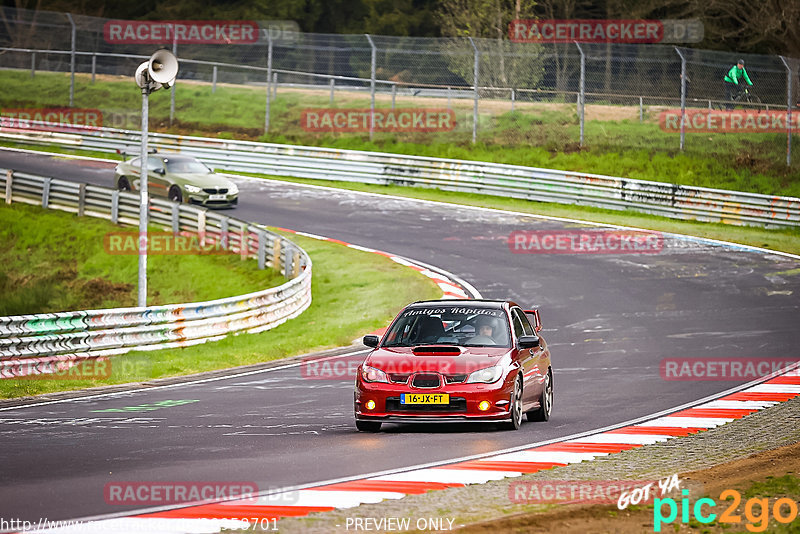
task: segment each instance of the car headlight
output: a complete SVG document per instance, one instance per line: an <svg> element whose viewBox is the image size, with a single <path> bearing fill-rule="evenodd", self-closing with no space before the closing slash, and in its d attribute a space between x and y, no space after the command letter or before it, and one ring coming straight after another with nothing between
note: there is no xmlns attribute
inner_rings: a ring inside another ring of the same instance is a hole
<svg viewBox="0 0 800 534"><path fill-rule="evenodd" d="M238 194L239 192L237 185L233 183L231 183L228 190L229 194Z"/></svg>
<svg viewBox="0 0 800 534"><path fill-rule="evenodd" d="M481 369L471 373L467 378L466 383L492 383L498 380L502 375L502 366L494 366L487 368Z"/></svg>
<svg viewBox="0 0 800 534"><path fill-rule="evenodd" d="M379 369L371 367L367 365L363 365L361 371L361 375L363 380L367 382L380 382L389 383L388 378L385 372Z"/></svg>
<svg viewBox="0 0 800 534"><path fill-rule="evenodd" d="M184 186L185 190L190 193L200 193L202 190L202 188L196 186L190 185L189 186L188 184Z"/></svg>

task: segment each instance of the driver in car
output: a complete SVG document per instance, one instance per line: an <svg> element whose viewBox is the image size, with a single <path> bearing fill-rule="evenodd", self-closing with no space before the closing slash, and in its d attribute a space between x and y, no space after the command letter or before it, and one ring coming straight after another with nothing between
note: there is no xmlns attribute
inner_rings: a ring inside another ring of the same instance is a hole
<svg viewBox="0 0 800 534"><path fill-rule="evenodd" d="M493 336L496 329L495 319L490 317L480 316L476 321L476 335L468 340L468 344L493 345L497 343Z"/></svg>

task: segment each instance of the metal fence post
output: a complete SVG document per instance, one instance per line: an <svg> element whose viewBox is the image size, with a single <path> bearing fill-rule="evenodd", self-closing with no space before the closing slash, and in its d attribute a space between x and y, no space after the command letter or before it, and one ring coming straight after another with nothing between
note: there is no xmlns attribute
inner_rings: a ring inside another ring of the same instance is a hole
<svg viewBox="0 0 800 534"><path fill-rule="evenodd" d="M258 258L258 269L262 270L265 269L266 257L266 234L262 231L258 230L258 252L257 256Z"/></svg>
<svg viewBox="0 0 800 534"><path fill-rule="evenodd" d="M176 85L176 81L171 84L170 90L170 119L169 121L171 127L174 121L175 113L175 99ZM177 59L177 38L173 28L173 43L172 52Z"/></svg>
<svg viewBox="0 0 800 534"><path fill-rule="evenodd" d="M9 169L6 172L6 177L5 200L5 204L12 204L13 190L13 171Z"/></svg>
<svg viewBox="0 0 800 534"><path fill-rule="evenodd" d="M268 39L268 46L267 69L267 81L265 119L265 129L264 131L265 135L269 132L270 124L271 93L272 69L273 49L273 45L271 32L267 31Z"/></svg>
<svg viewBox="0 0 800 534"><path fill-rule="evenodd" d="M92 54L91 63L91 82L92 86L95 82L96 70L96 54Z"/></svg>
<svg viewBox="0 0 800 534"><path fill-rule="evenodd" d="M288 280L291 276L291 265L292 261L291 248L287 246L288 247L284 247L283 268L283 273Z"/></svg>
<svg viewBox="0 0 800 534"><path fill-rule="evenodd" d="M477 140L478 117L479 101L479 52L472 37L468 37L470 43L473 49L474 53L474 95L473 118L472 141L473 145Z"/></svg>
<svg viewBox="0 0 800 534"><path fill-rule="evenodd" d="M681 59L681 120L680 143L680 150L683 151L685 147L685 141L686 103L686 59L679 48L675 46L675 50Z"/></svg>
<svg viewBox="0 0 800 534"><path fill-rule="evenodd" d="M334 105L334 100L335 82L334 78L330 78L330 105Z"/></svg>
<svg viewBox="0 0 800 534"><path fill-rule="evenodd" d="M112 191L111 204L111 212L110 216L112 224L117 224L119 216L119 191L117 190Z"/></svg>
<svg viewBox="0 0 800 534"><path fill-rule="evenodd" d="M228 237L229 229L229 218L222 216L220 224L220 246L226 251L229 247L229 241Z"/></svg>
<svg viewBox="0 0 800 534"><path fill-rule="evenodd" d="M74 94L75 72L76 46L76 26L71 13L65 13L71 25L71 43L70 66L71 77L70 82L69 107L74 107Z"/></svg>
<svg viewBox="0 0 800 534"><path fill-rule="evenodd" d="M172 232L175 236L179 233L180 227L180 204L176 203L172 203L171 210L171 220Z"/></svg>
<svg viewBox="0 0 800 534"><path fill-rule="evenodd" d="M216 91L217 79L218 69L217 65L214 65L212 69L212 93L213 95Z"/></svg>
<svg viewBox="0 0 800 534"><path fill-rule="evenodd" d="M449 111L451 108L451 88L449 85L447 88L447 107Z"/></svg>
<svg viewBox="0 0 800 534"><path fill-rule="evenodd" d="M643 98L644 97L640 96L639 99L640 123L644 122L643 121Z"/></svg>
<svg viewBox="0 0 800 534"><path fill-rule="evenodd" d="M391 96L392 100L391 109L395 111L396 97L396 88L397 90L396 84L392 84L391 89Z"/></svg>
<svg viewBox="0 0 800 534"><path fill-rule="evenodd" d="M583 147L584 143L585 127L585 54L580 45L577 41L575 44L579 51L581 57L580 60L580 71L579 90L577 102L579 120L580 134L579 146Z"/></svg>
<svg viewBox="0 0 800 534"><path fill-rule="evenodd" d="M42 198L42 208L48 208L49 202L49 197L51 181L50 177L44 179L43 185Z"/></svg>
<svg viewBox="0 0 800 534"><path fill-rule="evenodd" d="M513 88L511 88L511 112L514 112L515 104L515 89Z"/></svg>
<svg viewBox="0 0 800 534"><path fill-rule="evenodd" d="M31 78L33 79L35 76L36 55L36 54L37 53L33 52L32 51L31 58Z"/></svg>
<svg viewBox="0 0 800 534"><path fill-rule="evenodd" d="M78 205L77 212L77 216L80 217L84 216L85 209L86 187L86 183L80 183L79 186Z"/></svg>
<svg viewBox="0 0 800 534"><path fill-rule="evenodd" d="M375 119L374 115L375 109L375 97L376 75L377 49L370 35L365 33L365 35L371 47L371 66L370 89L371 102L370 107L370 122L369 139L372 140L374 135Z"/></svg>
<svg viewBox="0 0 800 534"><path fill-rule="evenodd" d="M787 116L786 120L787 128L787 138L786 161L786 166L791 166L792 130L792 105L793 83L793 73L791 67L784 56L779 56L787 71Z"/></svg>

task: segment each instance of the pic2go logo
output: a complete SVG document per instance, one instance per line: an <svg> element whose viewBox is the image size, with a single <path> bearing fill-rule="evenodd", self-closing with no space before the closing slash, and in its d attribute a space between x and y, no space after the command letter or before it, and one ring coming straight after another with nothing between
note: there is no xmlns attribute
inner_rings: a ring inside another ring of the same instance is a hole
<svg viewBox="0 0 800 534"><path fill-rule="evenodd" d="M739 491L730 489L723 491L720 495L720 500L733 500L717 520L717 515L711 511L718 505L712 498L700 498L692 506L688 497L689 491L685 489L681 492L684 496L680 501L681 523L688 523L690 519L690 511L695 520L703 524L707 524L716 520L720 523L733 523L738 524L742 522L741 515L737 513L742 497ZM768 498L750 498L745 502L744 513L745 519L749 522L744 527L751 532L763 532L768 528L770 517L770 510L776 522L788 524L798 517L798 504L791 499L783 497L776 500L770 509L770 503ZM672 524L677 518L679 508L678 503L672 498L655 498L654 503L654 532L661 532L663 524ZM665 506L668 510L667 515L663 515Z"/></svg>

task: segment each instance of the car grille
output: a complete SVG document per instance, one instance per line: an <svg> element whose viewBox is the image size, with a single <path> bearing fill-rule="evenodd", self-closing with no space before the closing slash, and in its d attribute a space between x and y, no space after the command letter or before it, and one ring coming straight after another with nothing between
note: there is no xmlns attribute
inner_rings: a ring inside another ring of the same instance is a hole
<svg viewBox="0 0 800 534"><path fill-rule="evenodd" d="M445 380L447 384L456 383L463 383L466 379L467 375L465 374L455 374L453 375L445 375Z"/></svg>
<svg viewBox="0 0 800 534"><path fill-rule="evenodd" d="M406 384L410 375L411 374L405 374L389 373L389 379L394 383L399 383Z"/></svg>
<svg viewBox="0 0 800 534"><path fill-rule="evenodd" d="M206 193L211 194L224 194L228 192L228 188L205 188L203 189Z"/></svg>
<svg viewBox="0 0 800 534"><path fill-rule="evenodd" d="M466 399L462 397L450 397L450 402L446 405L405 405L400 403L400 397L386 397L386 412L419 412L423 413L440 412L466 412L467 408Z"/></svg>
<svg viewBox="0 0 800 534"><path fill-rule="evenodd" d="M414 376L412 382L412 386L420 388L436 388L440 387L440 380L439 375L435 374L418 374Z"/></svg>

